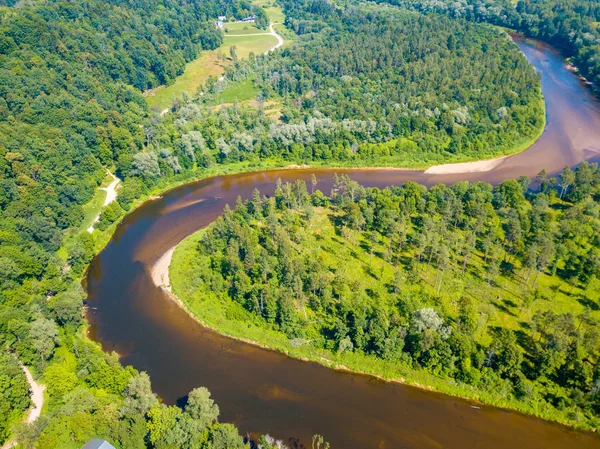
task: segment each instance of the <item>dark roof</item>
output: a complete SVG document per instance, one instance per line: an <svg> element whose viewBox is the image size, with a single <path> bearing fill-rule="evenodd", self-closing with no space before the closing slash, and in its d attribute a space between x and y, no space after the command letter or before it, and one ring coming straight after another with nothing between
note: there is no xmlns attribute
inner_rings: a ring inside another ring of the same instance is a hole
<svg viewBox="0 0 600 449"><path fill-rule="evenodd" d="M89 441L80 449L116 449L111 444L104 440L97 439L93 439Z"/></svg>

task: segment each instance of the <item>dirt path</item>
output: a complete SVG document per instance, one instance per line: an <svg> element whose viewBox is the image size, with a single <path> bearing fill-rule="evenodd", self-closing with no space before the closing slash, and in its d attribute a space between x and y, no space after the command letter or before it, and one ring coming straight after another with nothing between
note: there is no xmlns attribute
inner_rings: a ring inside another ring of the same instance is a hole
<svg viewBox="0 0 600 449"><path fill-rule="evenodd" d="M278 41L278 43L273 47L266 52L264 53L266 54L279 48L284 44L284 40L280 35L276 33L273 27L273 23L269 24L270 34L274 36Z"/></svg>
<svg viewBox="0 0 600 449"><path fill-rule="evenodd" d="M270 33L262 33L240 34L226 34L225 37L235 37L258 36L264 36L269 35L274 36L277 40L279 42L268 50L264 52L265 55L272 51L276 50L276 49L281 47L284 43L284 39L278 34L276 32L273 27L274 23L271 23L269 26Z"/></svg>
<svg viewBox="0 0 600 449"><path fill-rule="evenodd" d="M36 420L40 416L44 401L44 397L43 393L45 389L45 386L37 383L29 370L25 365L21 364L21 366L26 376L29 386L31 397L33 403L28 412L25 421L26 423L30 424ZM7 441L0 449L10 449L18 445L16 441Z"/></svg>
<svg viewBox="0 0 600 449"><path fill-rule="evenodd" d="M102 207L105 207L117 199L117 194L116 189L121 180L108 171L106 172L114 179L106 188L100 188L100 190L105 190L107 193L105 200ZM94 224L98 221L100 217L100 213L99 212L88 229L88 233L92 233L94 229Z"/></svg>
<svg viewBox="0 0 600 449"><path fill-rule="evenodd" d="M26 421L29 424L36 420L40 416L42 409L44 401L44 397L43 393L45 389L45 386L37 383L33 378L30 371L25 365L20 365L25 373L28 382L30 387L31 397L33 404L28 413Z"/></svg>

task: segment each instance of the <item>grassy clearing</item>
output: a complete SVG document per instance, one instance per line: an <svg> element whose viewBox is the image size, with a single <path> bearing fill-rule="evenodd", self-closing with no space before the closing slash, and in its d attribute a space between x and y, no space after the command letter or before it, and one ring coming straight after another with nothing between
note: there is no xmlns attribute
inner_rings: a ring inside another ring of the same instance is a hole
<svg viewBox="0 0 600 449"><path fill-rule="evenodd" d="M216 96L216 102L219 104L239 102L255 100L259 91L254 85L253 78L248 78L248 79L232 85L227 88Z"/></svg>
<svg viewBox="0 0 600 449"><path fill-rule="evenodd" d="M238 22L230 22L225 24L225 37L228 34L250 34L252 33L261 34L259 33L266 34L270 33L268 29L259 29L254 25L250 23Z"/></svg>
<svg viewBox="0 0 600 449"><path fill-rule="evenodd" d="M174 98L180 98L184 91L193 96L199 87L211 76L216 77L222 74L227 63L219 63L217 56L217 51L203 51L198 58L187 64L184 73L176 79L174 83L168 86L162 86L146 97L149 106L154 109L161 111L171 105Z"/></svg>
<svg viewBox="0 0 600 449"><path fill-rule="evenodd" d="M254 0L253 3L258 6L262 7L265 11L270 22L273 23L283 23L285 20L285 15L281 7L277 5L274 0Z"/></svg>
<svg viewBox="0 0 600 449"><path fill-rule="evenodd" d="M229 56L230 47L236 46L237 56L241 58L247 58L251 52L257 55L265 52L277 44L277 39L273 36L269 34L264 35L240 36L231 36L225 35L224 43L219 49Z"/></svg>
<svg viewBox="0 0 600 449"><path fill-rule="evenodd" d="M215 51L205 51L195 60L187 64L184 73L176 79L174 83L168 86L162 86L146 95L146 99L150 107L161 112L172 104L173 99L181 97L184 91L194 96L198 88L204 84L209 77L218 77L224 72L224 68L233 62L228 58L221 62L217 55L219 51L228 57L231 46L236 46L237 54L239 58L247 58L250 53L261 54L277 44L277 39L268 33L263 36L247 36L235 37L225 35L224 44Z"/></svg>

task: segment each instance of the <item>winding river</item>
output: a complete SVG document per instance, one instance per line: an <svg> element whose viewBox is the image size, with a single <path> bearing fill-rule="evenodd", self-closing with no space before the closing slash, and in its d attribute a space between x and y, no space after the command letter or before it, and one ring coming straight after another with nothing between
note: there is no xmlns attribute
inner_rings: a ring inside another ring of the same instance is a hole
<svg viewBox="0 0 600 449"><path fill-rule="evenodd" d="M558 172L563 166L600 158L600 106L583 83L567 69L560 53L541 43L517 38L517 43L542 76L542 83L547 105L547 127L542 137L527 151L504 160L490 171L464 174L435 175L403 170L281 170L211 178L171 190L158 200L148 202L125 218L107 247L92 262L88 275L90 335L108 351L118 351L124 363L149 372L156 392L168 403L175 403L194 387L203 385L209 388L221 409L221 420L235 423L242 432L265 432L289 442L310 446L310 436L319 432L337 449L370 448L545 448L600 448L600 437L591 433L574 431L562 426L494 407L475 408L467 401L403 385L384 382L371 377L335 371L224 337L200 326L153 284L150 274L153 264L171 247L218 216L227 202L232 203L238 195L248 198L255 187L266 193L272 193L276 180L309 179L312 173L316 173L321 191L329 192L333 173L347 172L363 185L382 187L414 180L429 185L439 182L450 183L460 180L496 182L521 175L535 176L544 167L549 173Z"/></svg>

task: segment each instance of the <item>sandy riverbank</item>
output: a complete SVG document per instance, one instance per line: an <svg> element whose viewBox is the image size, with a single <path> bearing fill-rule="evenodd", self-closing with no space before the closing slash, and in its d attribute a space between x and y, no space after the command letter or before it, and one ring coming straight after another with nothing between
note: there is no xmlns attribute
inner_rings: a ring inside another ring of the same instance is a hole
<svg viewBox="0 0 600 449"><path fill-rule="evenodd" d="M425 170L424 173L429 174L457 174L464 173L485 172L494 169L510 156L504 156L494 159L461 163L444 164L433 166Z"/></svg>
<svg viewBox="0 0 600 449"><path fill-rule="evenodd" d="M171 287L169 277L169 268L176 246L174 246L168 250L157 260L152 268L151 273L151 277L154 284L158 287L163 288L169 292L171 292Z"/></svg>

